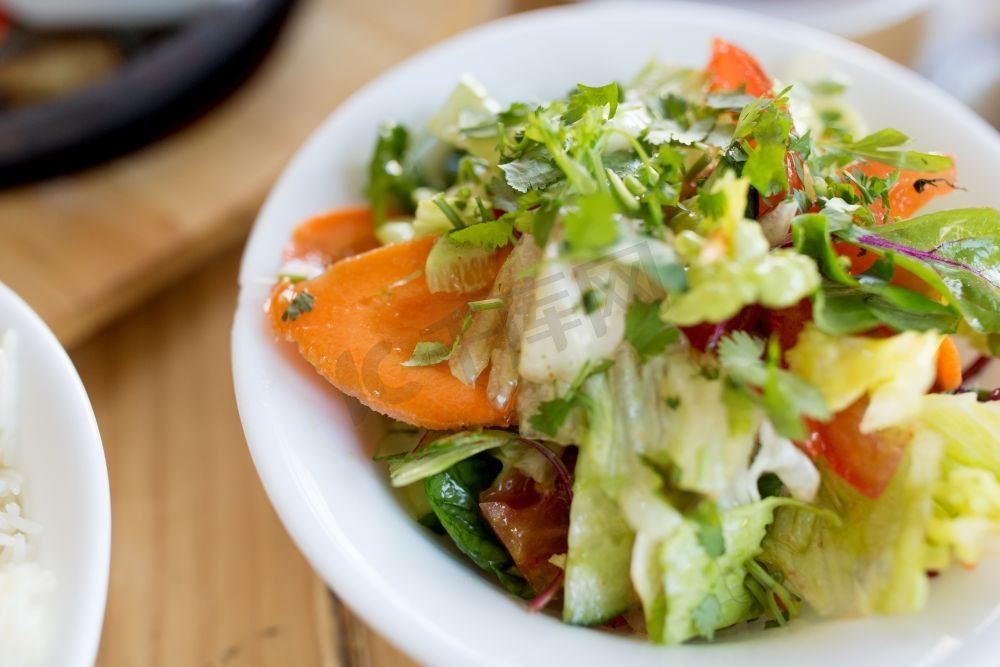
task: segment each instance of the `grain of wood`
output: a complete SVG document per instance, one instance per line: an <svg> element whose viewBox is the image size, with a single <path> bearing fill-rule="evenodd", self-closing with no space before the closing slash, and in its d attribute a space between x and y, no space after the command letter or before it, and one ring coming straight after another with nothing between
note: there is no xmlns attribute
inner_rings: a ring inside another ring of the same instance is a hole
<svg viewBox="0 0 1000 667"><path fill-rule="evenodd" d="M232 252L204 271L132 313L73 353L96 410L107 451L113 503L113 554L109 602L99 664L117 667L165 665L332 665L331 618L314 602L318 580L290 541L273 512L258 481L246 449L229 378L228 333L234 305L237 257Z"/></svg>

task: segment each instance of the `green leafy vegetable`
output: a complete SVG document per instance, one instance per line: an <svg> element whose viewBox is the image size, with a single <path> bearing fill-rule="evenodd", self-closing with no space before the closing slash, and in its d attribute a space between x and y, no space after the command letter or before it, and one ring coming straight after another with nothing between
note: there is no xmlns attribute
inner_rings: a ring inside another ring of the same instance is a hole
<svg viewBox="0 0 1000 667"><path fill-rule="evenodd" d="M883 129L854 142L833 145L832 148L854 157L890 165L901 169L917 171L943 171L953 167L953 160L948 156L903 150L899 148L909 141L909 137L895 129Z"/></svg>
<svg viewBox="0 0 1000 667"><path fill-rule="evenodd" d="M486 250L495 250L514 242L513 227L513 221L502 219L475 224L461 229L457 229L449 233L448 237L451 241L465 245L474 246Z"/></svg>
<svg viewBox="0 0 1000 667"><path fill-rule="evenodd" d="M311 311L314 303L314 296L306 290L301 290L290 303L281 317L282 321L294 321L300 316Z"/></svg>
<svg viewBox="0 0 1000 667"><path fill-rule="evenodd" d="M594 253L605 249L618 239L618 229L614 216L618 209L613 197L606 194L596 194L581 197L576 208L567 213L563 220L567 242L572 250L579 253Z"/></svg>
<svg viewBox="0 0 1000 667"><path fill-rule="evenodd" d="M531 595L530 586L515 572L512 558L496 537L483 517L479 508L479 495L491 485L502 467L498 461L486 455L478 455L455 464L451 468L427 478L424 483L424 491L432 510L455 545L480 568L495 575L506 588L516 595L527 597Z"/></svg>
<svg viewBox="0 0 1000 667"><path fill-rule="evenodd" d="M603 363L592 366L586 364L581 368L576 378L567 391L563 396L539 404L538 410L529 420L530 425L537 431L551 437L555 437L572 411L578 408L588 409L591 405L588 396L580 391L583 384L589 377L604 372L609 367L611 363Z"/></svg>
<svg viewBox="0 0 1000 667"><path fill-rule="evenodd" d="M802 417L811 417L822 421L828 419L830 414L822 395L815 387L801 378L779 367L774 344L766 362L761 358L765 350L765 343L742 331L737 331L722 339L719 345L719 360L731 380L748 389L754 389L762 392L761 402L775 430L780 434L791 439L800 439L805 436L805 428L802 422ZM750 396L757 397L756 393L750 392Z"/></svg>
<svg viewBox="0 0 1000 667"><path fill-rule="evenodd" d="M958 308L972 328L985 333L1000 332L1000 212L993 209L960 209L924 215L900 222L864 230L853 228L839 233L844 237L882 254L891 254L895 263L922 278Z"/></svg>
<svg viewBox="0 0 1000 667"><path fill-rule="evenodd" d="M617 83L611 83L600 87L592 87L581 84L577 85L577 91L570 95L569 101L566 112L563 116L563 121L568 124L572 124L580 120L587 111L594 108L600 108L606 105L609 107L609 118L614 118L618 105L622 98L622 94Z"/></svg>
<svg viewBox="0 0 1000 667"><path fill-rule="evenodd" d="M780 143L766 143L752 150L749 155L742 172L745 177L749 178L753 187L766 197L788 190L788 181L785 163L786 148Z"/></svg>
<svg viewBox="0 0 1000 667"><path fill-rule="evenodd" d="M541 190L562 179L563 175L561 171L540 155L526 156L498 165L504 174L507 183L515 190L522 193L526 193L531 190Z"/></svg>
<svg viewBox="0 0 1000 667"><path fill-rule="evenodd" d="M931 488L937 476L940 445L932 439L923 438L910 444L910 451L885 492L876 500L870 500L831 473L825 473L815 505L828 514L818 514L803 507L788 507L778 510L764 545L761 561L784 572L790 586L821 614L840 616L866 615L875 613L894 614L918 611L925 605L928 588L926 570L925 529L931 514ZM840 521L830 521L829 513L839 516Z"/></svg>
<svg viewBox="0 0 1000 667"><path fill-rule="evenodd" d="M388 463L392 485L398 487L406 486L444 471L459 462L485 451L510 444L516 439L517 435L507 431L493 430L464 431L445 436L414 452L404 453L380 458Z"/></svg>
<svg viewBox="0 0 1000 667"><path fill-rule="evenodd" d="M371 204L375 227L381 226L386 220L389 214L395 212L406 212L412 210L412 193L416 186L415 180L406 167L408 150L410 145L409 131L402 125L391 123L380 126L374 153L369 166L369 175L367 195Z"/></svg>
<svg viewBox="0 0 1000 667"><path fill-rule="evenodd" d="M659 315L661 307L661 302L645 302L641 300L636 300L629 307L626 313L625 328L625 338L636 350L643 361L662 352L669 345L677 341L679 337L679 332L677 328L662 321Z"/></svg>
<svg viewBox="0 0 1000 667"><path fill-rule="evenodd" d="M793 238L796 250L815 259L822 272L829 280L823 283L814 301L814 321L825 332L842 335L864 332L878 325L887 325L899 331L915 330L920 331L934 330L946 332L956 331L961 318L957 307L947 306L914 291L890 284L895 264L900 263L898 255L893 254L873 268L876 272L857 278L850 274L847 260L839 256L833 248L831 235L828 230L829 218L821 213L797 217L793 222ZM851 238L862 236L850 223L839 223L839 233Z"/></svg>
<svg viewBox="0 0 1000 667"><path fill-rule="evenodd" d="M403 366L412 367L433 366L446 360L450 357L453 347L439 342L433 342L421 341L416 344L413 352L408 360L402 363Z"/></svg>

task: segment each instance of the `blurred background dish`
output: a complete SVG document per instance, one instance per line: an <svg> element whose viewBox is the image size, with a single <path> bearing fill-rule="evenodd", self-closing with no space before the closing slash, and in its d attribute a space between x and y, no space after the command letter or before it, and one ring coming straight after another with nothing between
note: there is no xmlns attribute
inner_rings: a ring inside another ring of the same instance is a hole
<svg viewBox="0 0 1000 667"><path fill-rule="evenodd" d="M18 22L36 29L59 29L92 27L104 29L116 27L160 27L188 19L193 16L220 8L248 3L252 0L4 0L3 5Z"/></svg>
<svg viewBox="0 0 1000 667"><path fill-rule="evenodd" d="M41 526L41 532L29 541L30 556L54 578L54 590L41 600L46 612L46 657L41 664L80 667L92 664L96 654L103 621L109 574L111 512L107 468L95 416L82 382L65 351L40 318L14 293L0 282L0 333L13 332L17 339L15 361L18 370L14 375L16 466L24 478L22 505L27 519ZM8 664L0 647L0 664Z"/></svg>
<svg viewBox="0 0 1000 667"><path fill-rule="evenodd" d="M699 0L712 4L720 4L748 10L807 25L835 34L851 38L865 37L895 26L921 14L938 0L841 0L835 3L824 0Z"/></svg>
<svg viewBox="0 0 1000 667"><path fill-rule="evenodd" d="M66 18L57 24L74 27L56 30L47 28L48 21L19 24L21 4L11 5L11 18L0 31L0 187L63 173L121 154L182 125L238 86L266 54L284 20L292 0L254 0L199 2L184 0L183 7L196 13L173 12L161 15L158 23L143 22L144 27L114 27L130 15L119 2L96 0L95 9L118 9L122 17L117 22L109 15L110 27L82 28L90 23L56 11L58 5L67 11L90 6L82 0L53 4L52 23L57 15ZM135 16L154 5L138 1Z"/></svg>

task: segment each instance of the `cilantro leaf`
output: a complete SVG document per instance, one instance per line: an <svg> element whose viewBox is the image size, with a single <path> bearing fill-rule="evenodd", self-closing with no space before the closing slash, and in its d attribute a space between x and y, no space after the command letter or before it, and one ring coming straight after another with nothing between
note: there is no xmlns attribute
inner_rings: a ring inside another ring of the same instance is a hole
<svg viewBox="0 0 1000 667"><path fill-rule="evenodd" d="M613 82L604 86L594 87L578 84L577 91L570 95L569 102L562 120L567 124L572 124L580 120L589 109L602 107L605 105L609 105L609 119L614 117L619 103L623 98L622 93L617 83Z"/></svg>
<svg viewBox="0 0 1000 667"><path fill-rule="evenodd" d="M804 380L778 366L780 351L775 340L771 342L767 361L760 358L765 349L764 343L742 331L735 331L719 343L719 360L729 379L764 407L773 426L778 433L791 439L800 439L806 434L801 418L808 417L824 420L830 416L822 396L816 388Z"/></svg>
<svg viewBox="0 0 1000 667"><path fill-rule="evenodd" d="M904 150L899 148L909 141L909 137L898 130L889 128L878 131L852 143L832 144L831 148L854 157L874 161L907 170L936 172L947 170L953 166L953 160L948 156Z"/></svg>
<svg viewBox="0 0 1000 667"><path fill-rule="evenodd" d="M618 227L614 217L618 210L616 202L610 194L594 194L581 197L576 208L567 213L563 221L567 241L572 251L584 254L602 250L616 241L618 237Z"/></svg>
<svg viewBox="0 0 1000 667"><path fill-rule="evenodd" d="M761 358L765 349L765 344L761 339L754 337L743 331L736 331L721 340L718 347L720 362L732 379L739 383L760 387L765 383L767 374L765 366Z"/></svg>
<svg viewBox="0 0 1000 667"><path fill-rule="evenodd" d="M433 342L421 341L416 344L413 352L410 358L401 364L404 366L411 367L433 366L446 360L451 356L452 347L440 342Z"/></svg>
<svg viewBox="0 0 1000 667"><path fill-rule="evenodd" d="M539 406L538 411L528 419L531 426L536 430L550 437L555 437L571 412L576 408L584 404L578 401L579 396L578 392L571 392L566 396L543 402Z"/></svg>
<svg viewBox="0 0 1000 667"><path fill-rule="evenodd" d="M753 187L765 196L771 196L788 190L788 179L785 161L786 149L781 143L765 143L752 150L743 168L743 176L749 178Z"/></svg>
<svg viewBox="0 0 1000 667"><path fill-rule="evenodd" d="M494 250L514 242L513 223L510 219L501 219L475 224L449 232L448 237L451 241L465 245L475 246L487 250Z"/></svg>
<svg viewBox="0 0 1000 667"><path fill-rule="evenodd" d="M506 182L516 191L523 193L533 190L543 189L564 178L562 172L539 154L531 156L526 155L512 161L498 165L504 173Z"/></svg>
<svg viewBox="0 0 1000 667"><path fill-rule="evenodd" d="M310 312L313 308L314 300L314 296L305 289L296 295L282 315L281 321L294 321L303 314Z"/></svg>
<svg viewBox="0 0 1000 667"><path fill-rule="evenodd" d="M662 321L660 317L661 301L655 301L648 303L637 299L629 307L626 313L626 319L625 338L636 350L643 362L649 358L662 353L665 348L678 340L679 332L677 328Z"/></svg>
<svg viewBox="0 0 1000 667"><path fill-rule="evenodd" d="M696 506L696 508L686 516L698 525L697 536L700 544L709 556L716 558L725 554L726 548L721 518L716 503L710 500L704 500Z"/></svg>
<svg viewBox="0 0 1000 667"><path fill-rule="evenodd" d="M590 410L592 403L591 399L580 391L585 380L592 376L604 372L614 363L610 359L591 366L588 362L583 365L567 392L561 397L542 402L539 406L537 411L529 420L531 427L540 432L550 437L555 437L572 411L578 408Z"/></svg>

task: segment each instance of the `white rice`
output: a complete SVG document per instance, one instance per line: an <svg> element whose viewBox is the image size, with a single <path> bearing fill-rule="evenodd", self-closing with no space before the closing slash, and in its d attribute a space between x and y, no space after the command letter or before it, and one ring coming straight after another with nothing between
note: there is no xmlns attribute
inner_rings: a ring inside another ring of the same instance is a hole
<svg viewBox="0 0 1000 667"><path fill-rule="evenodd" d="M22 496L25 480L15 467L18 453L16 437L17 421L17 394L16 339L13 332L0 333L0 667L28 667L43 664L49 624L49 606L55 586L54 576L34 562L34 537L41 532L41 526L22 515Z"/></svg>

